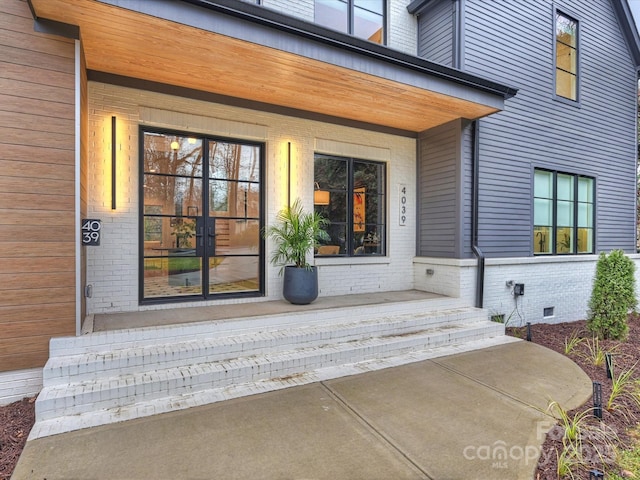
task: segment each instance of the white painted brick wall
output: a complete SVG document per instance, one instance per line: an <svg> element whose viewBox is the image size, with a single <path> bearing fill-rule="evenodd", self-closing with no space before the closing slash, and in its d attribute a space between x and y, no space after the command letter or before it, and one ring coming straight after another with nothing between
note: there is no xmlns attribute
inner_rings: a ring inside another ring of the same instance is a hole
<svg viewBox="0 0 640 480"><path fill-rule="evenodd" d="M407 7L411 2L411 0L389 0L389 22L390 26L388 34L388 46L392 48L411 55L417 55L417 21L416 17L408 13Z"/></svg>
<svg viewBox="0 0 640 480"><path fill-rule="evenodd" d="M5 372L0 372L0 405L5 405L20 400L25 397L29 397L34 396L39 393L42 388L43 382L43 373L41 368L28 369Z"/></svg>
<svg viewBox="0 0 640 480"><path fill-rule="evenodd" d="M264 0L260 3L265 7L279 12L283 14L290 15L312 23L314 20L314 0Z"/></svg>
<svg viewBox="0 0 640 480"><path fill-rule="evenodd" d="M87 248L87 282L93 285L93 296L87 300L88 314L174 307L178 304L148 307L138 306L138 128L141 123L173 129L266 142L266 222L273 222L277 213L286 203L286 143L292 144L292 198L301 197L307 209L313 208L313 154L319 148L326 153L355 156L387 162L388 256L381 259L362 258L337 261L319 258L321 295L410 289L414 283L411 275L415 234L415 223L413 213L405 226L399 226L398 183L407 184L409 204L415 203L415 140L352 128L215 104L98 83L89 82L89 117L88 217L101 219L103 223L101 246ZM117 156L118 165L117 210L111 211L110 138L111 115L117 116ZM278 274L279 268L268 265L266 275L267 300L281 298L282 279ZM217 300L217 304L254 302L262 299ZM273 247L268 241L267 252Z"/></svg>
<svg viewBox="0 0 640 480"><path fill-rule="evenodd" d="M484 307L491 314L504 314L506 319L510 319L510 325L523 325L527 323L558 323L586 319L598 255L591 256L514 258L506 259L487 259L485 263ZM473 305L475 301L476 260L457 260L419 257L414 260L414 283L416 289L429 291L463 299L468 304ZM512 294L512 287L507 287L506 282L511 280L515 283L525 283L525 295L516 298ZM628 255L636 263L636 293L640 296L640 254ZM542 311L549 307L554 307L554 315L545 318ZM427 268L433 270L432 276L426 273Z"/></svg>

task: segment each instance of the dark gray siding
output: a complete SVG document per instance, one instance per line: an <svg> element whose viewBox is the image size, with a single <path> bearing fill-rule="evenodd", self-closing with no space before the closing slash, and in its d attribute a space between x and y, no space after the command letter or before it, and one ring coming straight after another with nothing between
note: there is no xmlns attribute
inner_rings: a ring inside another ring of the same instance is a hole
<svg viewBox="0 0 640 480"><path fill-rule="evenodd" d="M461 199L462 203L462 223L461 227L462 237L461 258L469 258L473 256L471 248L472 242L472 231L473 187L472 183L473 179L473 167L472 163L473 145L473 123L468 121L463 121L462 126L462 150L460 162L461 162L462 182L462 195Z"/></svg>
<svg viewBox="0 0 640 480"><path fill-rule="evenodd" d="M554 2L547 0L514 0L504 1L466 0L464 70L513 85L519 89L517 96L507 101L504 111L481 120L480 147L480 247L489 257L532 256L532 173L536 166L596 177L596 251L619 248L635 251L635 131L636 73L624 39L609 1L566 0ZM579 105L571 105L554 99L553 25L554 21L554 6L579 20Z"/></svg>
<svg viewBox="0 0 640 480"><path fill-rule="evenodd" d="M434 62L449 66L454 66L454 4L452 0L440 0L420 14L418 18L418 56Z"/></svg>
<svg viewBox="0 0 640 480"><path fill-rule="evenodd" d="M459 257L462 246L461 227L461 168L461 121L454 121L422 133L419 139L418 156L418 222L419 226L417 255L421 256L444 257Z"/></svg>

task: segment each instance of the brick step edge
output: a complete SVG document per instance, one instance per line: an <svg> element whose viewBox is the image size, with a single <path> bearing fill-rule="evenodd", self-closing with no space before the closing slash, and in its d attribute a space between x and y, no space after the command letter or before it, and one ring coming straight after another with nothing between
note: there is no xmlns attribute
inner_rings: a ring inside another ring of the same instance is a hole
<svg viewBox="0 0 640 480"><path fill-rule="evenodd" d="M242 356L260 355L298 346L310 347L331 343L337 343L391 335L400 335L461 324L467 325L486 322L485 318L474 311L456 311L434 317L415 316L396 318L381 318L374 321L356 322L327 326L309 326L265 332L252 332L231 337L215 338L202 338L150 345L133 345L129 348L116 350L109 352L89 352L81 354L53 357L49 359L43 370L43 378L44 386L52 386L82 380L90 380L106 370L124 373L132 373L164 367L177 366L189 361L197 363L205 358L209 361L221 361Z"/></svg>

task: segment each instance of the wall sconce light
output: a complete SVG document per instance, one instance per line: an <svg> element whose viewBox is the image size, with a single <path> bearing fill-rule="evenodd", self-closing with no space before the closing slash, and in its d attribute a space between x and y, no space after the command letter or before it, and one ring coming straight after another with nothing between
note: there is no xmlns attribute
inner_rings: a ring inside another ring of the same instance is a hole
<svg viewBox="0 0 640 480"><path fill-rule="evenodd" d="M291 205L291 142L288 142L287 145L287 206L290 207Z"/></svg>
<svg viewBox="0 0 640 480"><path fill-rule="evenodd" d="M330 192L326 190L321 190L319 186L318 182L315 182L314 195L314 205L329 205L330 201Z"/></svg>
<svg viewBox="0 0 640 480"><path fill-rule="evenodd" d="M111 122L111 173L112 177L111 194L112 200L111 205L111 209L114 210L116 209L116 166L116 143L117 139L116 132L116 117L112 115Z"/></svg>
<svg viewBox="0 0 640 480"><path fill-rule="evenodd" d="M171 142L170 147L174 153L176 153L180 146L179 142L178 142L174 140L174 141Z"/></svg>

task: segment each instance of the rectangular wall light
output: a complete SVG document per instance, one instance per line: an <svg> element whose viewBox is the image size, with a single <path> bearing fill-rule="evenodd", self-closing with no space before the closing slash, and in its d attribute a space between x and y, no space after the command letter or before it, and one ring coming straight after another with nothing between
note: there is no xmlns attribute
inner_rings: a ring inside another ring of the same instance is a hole
<svg viewBox="0 0 640 480"><path fill-rule="evenodd" d="M116 133L116 117L112 115L111 122L111 178L112 182L111 189L111 209L116 210L116 143L117 138Z"/></svg>

